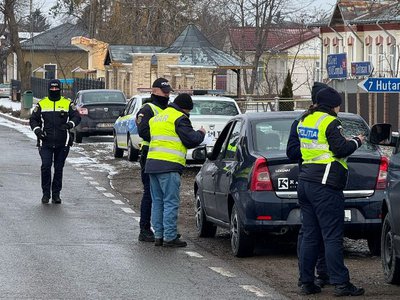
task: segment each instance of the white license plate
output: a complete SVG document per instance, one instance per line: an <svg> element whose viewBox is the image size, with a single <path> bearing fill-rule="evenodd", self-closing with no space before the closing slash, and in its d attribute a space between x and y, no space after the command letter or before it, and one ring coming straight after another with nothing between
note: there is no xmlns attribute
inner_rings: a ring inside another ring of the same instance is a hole
<svg viewBox="0 0 400 300"><path fill-rule="evenodd" d="M100 128L109 128L113 127L114 124L112 123L101 123L97 124L97 127Z"/></svg>
<svg viewBox="0 0 400 300"><path fill-rule="evenodd" d="M351 220L351 210L345 210L345 214L344 221L346 222L350 222Z"/></svg>

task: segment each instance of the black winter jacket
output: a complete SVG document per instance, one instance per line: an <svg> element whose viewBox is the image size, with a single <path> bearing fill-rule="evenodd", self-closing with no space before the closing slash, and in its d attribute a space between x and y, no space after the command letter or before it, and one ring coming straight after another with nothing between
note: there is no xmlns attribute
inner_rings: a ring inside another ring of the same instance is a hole
<svg viewBox="0 0 400 300"><path fill-rule="evenodd" d="M302 164L299 175L299 180L302 180L321 183L324 176L325 172L330 171L327 178L326 184L336 189L341 190L345 188L347 182L348 172L339 162L335 161L331 163L329 170L327 170L327 165L323 164ZM329 124L325 133L329 146L329 150L332 151L336 158L345 158L349 156L361 146L362 144L358 137L354 137L351 139L346 139L342 133L343 129L340 121L336 119ZM289 140L287 147L291 149L291 153L286 152L291 156L290 158L301 157L300 146L300 142L297 134L298 148L296 147L296 143L293 135L291 143L291 147L289 147ZM336 117L337 115L330 110L329 110L322 107L317 109L317 111L325 112Z"/></svg>
<svg viewBox="0 0 400 300"><path fill-rule="evenodd" d="M52 147L56 147L67 146L69 141L71 140L71 136L68 129L61 129L61 125L71 121L71 125L74 127L80 124L81 118L78 112L73 104L71 102L69 105L68 111L56 111L57 102L62 100L68 100L65 98L61 97L62 99L54 101L54 109L51 111L43 111L42 113L41 101L47 98L45 98L38 102L34 109L29 121L31 129L34 131L38 128L42 129L46 136L41 142L43 146Z"/></svg>

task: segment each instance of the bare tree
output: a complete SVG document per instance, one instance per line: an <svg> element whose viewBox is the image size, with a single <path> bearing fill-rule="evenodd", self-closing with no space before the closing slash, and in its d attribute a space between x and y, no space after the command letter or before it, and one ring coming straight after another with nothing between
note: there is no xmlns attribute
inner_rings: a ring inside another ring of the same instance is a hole
<svg viewBox="0 0 400 300"><path fill-rule="evenodd" d="M24 56L19 39L18 32L18 26L17 13L21 7L23 1L13 0L4 0L0 5L0 10L4 15L4 19L9 33L10 41L10 50L16 53L17 59L17 67L21 82L21 86L22 92L30 88L31 62L25 62Z"/></svg>

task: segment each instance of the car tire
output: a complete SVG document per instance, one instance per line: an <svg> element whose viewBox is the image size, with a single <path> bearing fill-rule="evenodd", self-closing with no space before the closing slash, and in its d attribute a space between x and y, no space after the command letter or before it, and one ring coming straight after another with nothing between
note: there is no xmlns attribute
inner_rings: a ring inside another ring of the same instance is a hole
<svg viewBox="0 0 400 300"><path fill-rule="evenodd" d="M197 192L195 202L196 200L196 223L197 233L198 237L214 237L216 233L217 229L217 226L212 223L208 221L207 221L205 213L199 194L199 192Z"/></svg>
<svg viewBox="0 0 400 300"><path fill-rule="evenodd" d="M128 160L131 161L137 161L138 159L139 154L139 150L134 148L131 141L130 136L128 136L128 143L127 152Z"/></svg>
<svg viewBox="0 0 400 300"><path fill-rule="evenodd" d="M82 134L77 131L75 133L75 142L78 143L82 143L83 136L82 135Z"/></svg>
<svg viewBox="0 0 400 300"><path fill-rule="evenodd" d="M379 234L375 234L367 237L367 242L369 250L371 255L376 256L380 256L381 252L381 241L380 236Z"/></svg>
<svg viewBox="0 0 400 300"><path fill-rule="evenodd" d="M396 256L396 252L394 248L394 234L392 230L392 224L390 214L387 214L384 220L382 228L381 241L381 259L385 282L393 284L400 284L400 260Z"/></svg>
<svg viewBox="0 0 400 300"><path fill-rule="evenodd" d="M114 135L113 150L113 154L115 158L122 158L124 153L124 150L118 147L117 140L117 138L115 134Z"/></svg>
<svg viewBox="0 0 400 300"><path fill-rule="evenodd" d="M254 241L252 237L245 232L239 215L237 210L236 205L233 205L231 216L230 227L230 231L231 247L233 254L237 257L248 257L253 255L254 249Z"/></svg>

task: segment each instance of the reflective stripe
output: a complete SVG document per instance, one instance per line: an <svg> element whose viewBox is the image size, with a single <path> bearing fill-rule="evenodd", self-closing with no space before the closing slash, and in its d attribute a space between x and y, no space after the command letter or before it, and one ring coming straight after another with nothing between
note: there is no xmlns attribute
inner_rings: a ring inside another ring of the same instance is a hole
<svg viewBox="0 0 400 300"><path fill-rule="evenodd" d="M158 136L152 136L152 140L165 140L170 141L181 142L180 138L178 137L166 136L160 135Z"/></svg>
<svg viewBox="0 0 400 300"><path fill-rule="evenodd" d="M320 183L325 184L326 184L330 170L331 167L331 163L328 163L326 166L325 170L322 180L322 182Z"/></svg>
<svg viewBox="0 0 400 300"><path fill-rule="evenodd" d="M182 152L175 150L170 149L163 147L150 147L149 149L149 153L151 151L163 152L176 155L182 157L182 158L186 158L186 154Z"/></svg>
<svg viewBox="0 0 400 300"><path fill-rule="evenodd" d="M324 144L308 143L301 143L301 147L307 149L320 149L325 150L329 149L329 145Z"/></svg>
<svg viewBox="0 0 400 300"><path fill-rule="evenodd" d="M317 121L315 125L315 128L319 128L319 126L324 119L330 115L327 114L325 114L321 116Z"/></svg>
<svg viewBox="0 0 400 300"><path fill-rule="evenodd" d="M329 153L325 153L325 154L320 155L311 159L311 160L304 161L303 163L309 163L317 161L322 160L330 159L332 157Z"/></svg>

